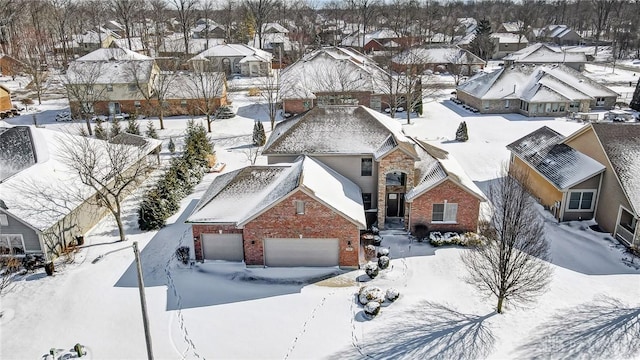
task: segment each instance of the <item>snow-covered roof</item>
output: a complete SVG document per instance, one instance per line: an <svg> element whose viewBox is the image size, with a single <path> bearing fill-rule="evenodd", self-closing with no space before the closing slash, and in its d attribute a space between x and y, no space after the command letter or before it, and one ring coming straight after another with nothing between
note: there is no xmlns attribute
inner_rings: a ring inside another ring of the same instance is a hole
<svg viewBox="0 0 640 360"><path fill-rule="evenodd" d="M455 45L430 45L432 46L420 47L415 47L404 51L396 55L392 58L392 62L399 64L481 64L485 64L486 62L470 52Z"/></svg>
<svg viewBox="0 0 640 360"><path fill-rule="evenodd" d="M191 60L202 60L214 57L252 57L257 60L264 62L271 62L273 55L267 52L244 44L218 44L207 49L190 59Z"/></svg>
<svg viewBox="0 0 640 360"><path fill-rule="evenodd" d="M584 63L587 61L585 53L574 51L563 51L563 49L559 47L542 43L536 43L508 55L502 59L506 61L512 61L516 63L535 63L539 64L548 63Z"/></svg>
<svg viewBox="0 0 640 360"><path fill-rule="evenodd" d="M75 60L76 61L111 61L115 60L118 61L141 60L152 60L152 58L138 53L134 51L128 50L128 43L125 47L111 48L101 48L94 51ZM125 43L126 45L126 39L124 39Z"/></svg>
<svg viewBox="0 0 640 360"><path fill-rule="evenodd" d="M636 214L640 214L640 123L590 123L609 160L632 207Z"/></svg>
<svg viewBox="0 0 640 360"><path fill-rule="evenodd" d="M282 33L286 34L290 31L283 26L277 23L265 23L263 24L262 25L262 30L263 34L270 33Z"/></svg>
<svg viewBox="0 0 640 360"><path fill-rule="evenodd" d="M522 28L523 24L522 21L517 21L513 22L505 22L501 24L505 32L510 33L515 33L519 32Z"/></svg>
<svg viewBox="0 0 640 360"><path fill-rule="evenodd" d="M263 155L287 155L298 154L309 155L332 154L377 154L390 135L398 145L409 142L403 133L400 125L387 116L363 106L317 106L309 111L293 118L279 122L271 134L263 150ZM409 152L412 150L402 147L405 151Z"/></svg>
<svg viewBox="0 0 640 360"><path fill-rule="evenodd" d="M486 201L485 195L469 177L458 162L446 151L433 145L427 143L413 138L410 138L414 145L419 158L415 165L418 180L416 186L407 193L405 198L409 202L440 184L445 180L449 180L453 182L482 201Z"/></svg>
<svg viewBox="0 0 640 360"><path fill-rule="evenodd" d="M217 45L224 44L225 40L223 39L207 38L196 38L190 37L188 40L188 54L197 54L201 53L207 49ZM162 53L185 53L185 48L184 37L179 34L173 34L163 38L162 45L158 51Z"/></svg>
<svg viewBox="0 0 640 360"><path fill-rule="evenodd" d="M208 72L200 74L189 72L181 72L176 74L160 74L163 78L165 76L171 78L166 82L170 82L170 85L165 96L165 100L178 99L182 100L187 99L196 99L200 97L201 89L206 89L208 96L214 97L221 97L225 94L226 86L226 75L221 72Z"/></svg>
<svg viewBox="0 0 640 360"><path fill-rule="evenodd" d="M564 191L604 171L606 167L595 160L563 143L564 136L545 126L544 126L506 146L515 155L524 161L537 171L559 190Z"/></svg>
<svg viewBox="0 0 640 360"><path fill-rule="evenodd" d="M142 84L150 81L151 74L155 63L153 59L149 58L145 60L122 60L100 61L75 61L70 63L68 68L66 77L70 84L128 84L135 83L134 76L137 77L137 81Z"/></svg>
<svg viewBox="0 0 640 360"><path fill-rule="evenodd" d="M359 228L364 229L366 224L360 188L345 177L310 157L299 157L294 163L259 166L250 166L218 176L209 187L187 220L191 223L218 223L242 226L298 189L315 198L356 224Z"/></svg>
<svg viewBox="0 0 640 360"><path fill-rule="evenodd" d="M547 27L542 29L542 35L551 38L561 38L572 32L572 29L570 28L566 25L548 25Z"/></svg>
<svg viewBox="0 0 640 360"><path fill-rule="evenodd" d="M283 99L308 99L308 93L330 92L337 93L359 91L371 92L378 94L388 92L388 83L384 80L389 78L389 74L382 69L374 62L362 54L352 49L337 47L325 47L306 55L301 59L284 69L281 73L281 87L280 94Z"/></svg>
<svg viewBox="0 0 640 360"><path fill-rule="evenodd" d="M145 48L141 37L133 37L129 38L115 39L113 42L114 46L124 49L129 49L129 40L131 43L131 49L129 50L136 51L143 51Z"/></svg>
<svg viewBox="0 0 640 360"><path fill-rule="evenodd" d="M66 164L62 157L70 144L86 142L87 146L95 147L98 152L104 149L101 145L107 143L104 141L37 127L30 126L25 128L29 130L32 140L32 151L35 155L36 162L11 176L0 183L0 197L8 208L9 213L32 227L41 231L47 230L74 209L95 194L95 190L83 184L78 174ZM136 161L147 154L146 149L124 145L109 145L113 146L124 146L134 154ZM13 160L3 158L2 168ZM34 197L33 190L38 192ZM108 159L105 153L103 159ZM156 145L158 140L153 140ZM109 176L105 171L105 176ZM29 192L29 196L24 195Z"/></svg>
<svg viewBox="0 0 640 360"><path fill-rule="evenodd" d="M366 44L373 40L388 39L394 39L399 38L404 35L391 29L378 29L380 30L373 31L363 35L361 31L359 31L343 38L341 42L341 46L350 47L362 47Z"/></svg>
<svg viewBox="0 0 640 360"><path fill-rule="evenodd" d="M492 38L498 39L499 43L508 44L527 44L528 42L527 38L525 36L521 36L517 34L506 32L508 33L493 33L489 36Z"/></svg>
<svg viewBox="0 0 640 360"><path fill-rule="evenodd" d="M280 33L262 33L262 49L271 50L281 47L285 51L290 51L294 49L298 49L300 45L296 42L292 42L286 34ZM257 33L256 33L253 39L248 42L248 45L256 47L259 47L259 37Z"/></svg>
<svg viewBox="0 0 640 360"><path fill-rule="evenodd" d="M586 100L591 100L597 97L617 97L618 94L606 87L586 77L579 72L563 65L529 65L522 64L518 65L508 66L490 73L479 73L464 83L458 86L456 90L465 92L475 97L488 100L501 99L521 99L536 102L555 102Z"/></svg>
<svg viewBox="0 0 640 360"><path fill-rule="evenodd" d="M20 126L21 127L0 128L0 182L1 182L22 170L36 163L37 157L33 143L31 133L28 127Z"/></svg>

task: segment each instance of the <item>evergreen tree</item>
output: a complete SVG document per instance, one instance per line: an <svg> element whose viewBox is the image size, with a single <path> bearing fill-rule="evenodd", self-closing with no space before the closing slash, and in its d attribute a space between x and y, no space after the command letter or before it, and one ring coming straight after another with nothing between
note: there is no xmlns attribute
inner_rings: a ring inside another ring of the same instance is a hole
<svg viewBox="0 0 640 360"><path fill-rule="evenodd" d="M636 86L632 99L630 103L630 108L631 108L637 111L640 111L640 79L639 79Z"/></svg>
<svg viewBox="0 0 640 360"><path fill-rule="evenodd" d="M174 154L175 152L175 141L174 143L172 136L168 144L168 149L171 154Z"/></svg>
<svg viewBox="0 0 640 360"><path fill-rule="evenodd" d="M89 136L88 135L87 131L85 127L80 127L79 131L78 132L79 135L85 137Z"/></svg>
<svg viewBox="0 0 640 360"><path fill-rule="evenodd" d="M128 124L126 129L125 130L126 133L137 135L140 135L140 129L138 124L134 117L130 117L128 120Z"/></svg>
<svg viewBox="0 0 640 360"><path fill-rule="evenodd" d="M466 122L462 121L459 125L459 126L456 132L456 141L458 141L463 142L468 140L468 135Z"/></svg>
<svg viewBox="0 0 640 360"><path fill-rule="evenodd" d="M96 139L105 140L108 138L108 134L104 127L103 127L101 119L97 119L94 131Z"/></svg>
<svg viewBox="0 0 640 360"><path fill-rule="evenodd" d="M163 199L155 188L146 194L140 205L138 212L138 223L140 230L146 231L159 229L165 226L165 219L169 216L165 216L162 206Z"/></svg>
<svg viewBox="0 0 640 360"><path fill-rule="evenodd" d="M112 138L122 133L122 129L118 120L114 117L114 118L112 121L109 133L109 137Z"/></svg>
<svg viewBox="0 0 640 360"><path fill-rule="evenodd" d="M253 134L253 144L257 146L263 146L266 142L266 136L264 128L263 123L258 121L254 123Z"/></svg>
<svg viewBox="0 0 640 360"><path fill-rule="evenodd" d="M493 44L490 35L492 32L490 21L482 18L479 22L477 27L475 31L475 35L474 39L470 42L470 51L484 60L486 60L490 58L492 54Z"/></svg>
<svg viewBox="0 0 640 360"><path fill-rule="evenodd" d="M150 138L157 139L159 138L156 130L152 121L150 119L147 123L147 128L145 134L146 136Z"/></svg>
<svg viewBox="0 0 640 360"><path fill-rule="evenodd" d="M190 166L204 166L206 163L206 156L213 153L213 145L207 137L207 131L201 123L196 124L194 120L189 120L186 131L184 150L183 156Z"/></svg>

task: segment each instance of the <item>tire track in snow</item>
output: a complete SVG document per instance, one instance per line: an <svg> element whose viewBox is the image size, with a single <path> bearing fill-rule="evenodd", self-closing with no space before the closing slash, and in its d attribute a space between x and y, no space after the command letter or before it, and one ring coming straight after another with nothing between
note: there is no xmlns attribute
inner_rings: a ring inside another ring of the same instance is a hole
<svg viewBox="0 0 640 360"><path fill-rule="evenodd" d="M204 357L199 354L193 341L190 337L189 334L182 311L181 297L176 287L170 270L172 261L175 259L174 255L172 253L167 262L165 268L165 274L167 278L168 287L170 288L176 300L176 305L177 309L176 314L178 321L179 327L183 335L183 339L187 345L187 347L181 355L182 359L185 359L188 353L192 352L195 358L204 359ZM180 239L179 246L183 246L183 239L190 234L190 229L186 229Z"/></svg>
<svg viewBox="0 0 640 360"><path fill-rule="evenodd" d="M314 319L318 310L323 307L328 297L332 296L336 291L332 291L321 299L320 303L313 309L311 313L309 318L303 323L302 328L299 334L295 337L284 358L286 360L291 354L295 348L299 339L303 336L307 329L308 324Z"/></svg>

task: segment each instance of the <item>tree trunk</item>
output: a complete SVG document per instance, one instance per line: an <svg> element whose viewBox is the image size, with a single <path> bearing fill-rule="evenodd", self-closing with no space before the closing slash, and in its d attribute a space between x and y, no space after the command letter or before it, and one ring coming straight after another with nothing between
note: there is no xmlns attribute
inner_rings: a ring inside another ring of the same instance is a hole
<svg viewBox="0 0 640 360"><path fill-rule="evenodd" d="M125 236L125 232L121 217L121 215L120 211L117 211L117 212L113 214L117 224L120 240L120 241L124 241L126 240ZM117 206L119 207L119 203Z"/></svg>
<svg viewBox="0 0 640 360"><path fill-rule="evenodd" d="M208 132L210 133L212 132L211 123L212 123L211 116L208 112L206 116L207 122Z"/></svg>
<svg viewBox="0 0 640 360"><path fill-rule="evenodd" d="M499 296L498 299L497 309L496 311L501 314L502 313L502 309L504 298L503 296Z"/></svg>
<svg viewBox="0 0 640 360"><path fill-rule="evenodd" d="M164 110L162 104L160 104L159 115L160 130L164 130L164 122L163 124Z"/></svg>
<svg viewBox="0 0 640 360"><path fill-rule="evenodd" d="M88 131L88 135L91 136L93 135L93 133L90 120L85 114L85 120L87 127Z"/></svg>

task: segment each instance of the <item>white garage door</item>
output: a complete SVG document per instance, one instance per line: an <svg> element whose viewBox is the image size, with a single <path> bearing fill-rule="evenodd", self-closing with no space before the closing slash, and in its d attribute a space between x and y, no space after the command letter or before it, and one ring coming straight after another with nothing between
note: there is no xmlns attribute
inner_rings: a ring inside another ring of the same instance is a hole
<svg viewBox="0 0 640 360"><path fill-rule="evenodd" d="M281 267L292 267L299 266L314 267L339 266L339 244L338 239L301 238L282 239L284 238L270 238L264 240L264 257L266 266Z"/></svg>
<svg viewBox="0 0 640 360"><path fill-rule="evenodd" d="M201 236L204 259L209 260L244 261L243 247L242 234L202 234Z"/></svg>

